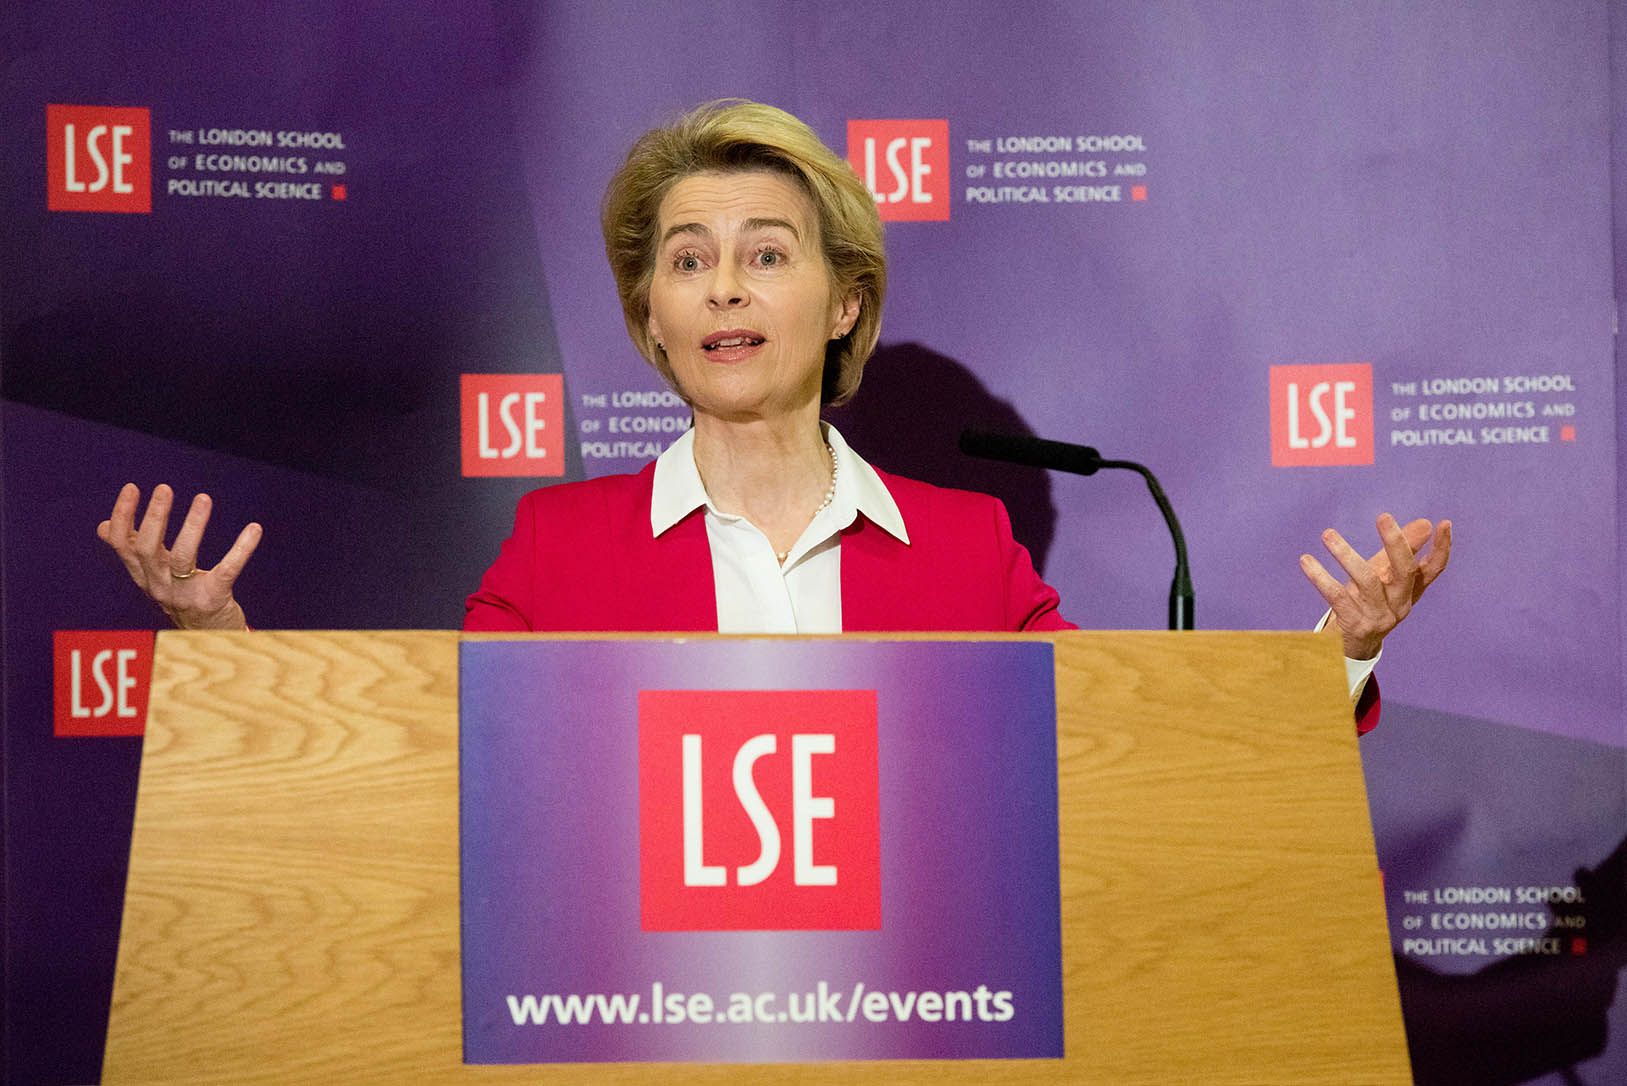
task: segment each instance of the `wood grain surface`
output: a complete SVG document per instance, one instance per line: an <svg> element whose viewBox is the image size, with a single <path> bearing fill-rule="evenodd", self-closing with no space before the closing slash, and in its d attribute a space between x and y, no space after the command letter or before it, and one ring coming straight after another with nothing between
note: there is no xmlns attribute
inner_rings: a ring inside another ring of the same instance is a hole
<svg viewBox="0 0 1627 1086"><path fill-rule="evenodd" d="M325 1083L511 1081L571 1084L684 1082L847 1083L1406 1083L1410 1078L1363 783L1336 640L1311 634L1075 633L1056 636L1067 1059L703 1066L636 1064L466 1068L461 1062L457 832L457 634L449 631L215 634L166 632L159 636L103 1080L108 1083Z"/></svg>

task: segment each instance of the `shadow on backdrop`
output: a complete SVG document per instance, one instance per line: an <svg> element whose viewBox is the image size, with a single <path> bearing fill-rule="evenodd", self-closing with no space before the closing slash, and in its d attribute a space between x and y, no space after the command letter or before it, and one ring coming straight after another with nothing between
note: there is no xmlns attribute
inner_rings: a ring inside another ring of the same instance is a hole
<svg viewBox="0 0 1627 1086"><path fill-rule="evenodd" d="M1002 500L1010 513L1014 537L1029 550L1037 570L1043 575L1057 520L1047 471L970 458L958 450L960 430L970 427L1000 433L1034 436L1032 429L1010 404L994 397L971 371L955 360L914 343L882 344L868 363L861 388L851 403L827 412L827 416L859 454L881 469L937 485L984 492Z"/></svg>
<svg viewBox="0 0 1627 1086"><path fill-rule="evenodd" d="M1577 871L1576 882L1584 900L1577 905L1553 904L1554 922L1540 937L1560 940L1560 955L1520 954L1468 975L1441 975L1397 954L1396 964L1415 1081L1422 1086L1507 1086L1557 1071L1567 1083L1582 1083L1573 1065L1603 1053L1608 1039L1607 1012L1615 998L1619 975L1627 960L1627 842L1625 838L1598 867Z"/></svg>

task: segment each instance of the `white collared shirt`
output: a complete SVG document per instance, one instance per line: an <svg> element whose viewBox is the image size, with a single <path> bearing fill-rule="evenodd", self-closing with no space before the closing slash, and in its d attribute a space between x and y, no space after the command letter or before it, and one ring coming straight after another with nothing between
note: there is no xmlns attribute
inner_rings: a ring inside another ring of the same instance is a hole
<svg viewBox="0 0 1627 1086"><path fill-rule="evenodd" d="M825 634L842 632L840 561L840 533L862 515L906 545L910 542L899 508L873 468L849 448L835 427L822 423L836 466L836 484L831 503L814 516L781 564L768 538L746 518L720 511L706 493L693 455L694 431L687 432L662 453L656 462L651 507L651 532L658 537L697 508L703 507L714 572L719 633Z"/></svg>
<svg viewBox="0 0 1627 1086"><path fill-rule="evenodd" d="M829 634L842 632L840 561L840 533L861 514L906 545L910 543L900 510L873 468L851 450L835 427L821 423L837 468L835 492L830 504L814 516L781 564L768 537L744 517L719 511L707 495L693 456L694 430L686 432L656 459L651 508L651 533L657 537L702 506L712 559L719 633ZM1365 661L1344 660L1352 699L1358 697L1380 657ZM1332 615L1330 611L1315 628L1320 631Z"/></svg>

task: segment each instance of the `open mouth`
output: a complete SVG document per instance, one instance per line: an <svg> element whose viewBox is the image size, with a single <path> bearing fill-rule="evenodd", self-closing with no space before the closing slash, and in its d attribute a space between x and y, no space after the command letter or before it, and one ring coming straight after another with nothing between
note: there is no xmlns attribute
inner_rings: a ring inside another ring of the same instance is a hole
<svg viewBox="0 0 1627 1086"><path fill-rule="evenodd" d="M702 349L709 352L720 350L760 346L766 338L754 332L729 330L708 336L702 343Z"/></svg>

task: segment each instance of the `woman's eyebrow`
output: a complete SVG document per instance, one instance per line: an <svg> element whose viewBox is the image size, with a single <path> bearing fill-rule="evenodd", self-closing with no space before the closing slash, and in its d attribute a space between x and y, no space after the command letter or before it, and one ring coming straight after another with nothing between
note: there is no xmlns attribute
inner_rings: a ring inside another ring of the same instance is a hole
<svg viewBox="0 0 1627 1086"><path fill-rule="evenodd" d="M776 228L784 229L800 242L801 237L799 232L793 224L787 220L776 218L748 218L742 223L743 232L751 232Z"/></svg>
<svg viewBox="0 0 1627 1086"><path fill-rule="evenodd" d="M673 237L684 234L692 235L708 240L711 236L711 231L702 223L683 223L670 226L662 236L661 242L662 246Z"/></svg>

